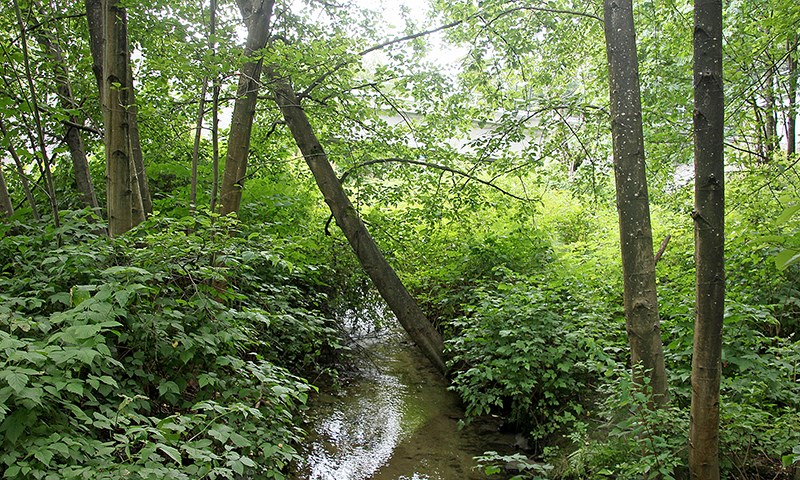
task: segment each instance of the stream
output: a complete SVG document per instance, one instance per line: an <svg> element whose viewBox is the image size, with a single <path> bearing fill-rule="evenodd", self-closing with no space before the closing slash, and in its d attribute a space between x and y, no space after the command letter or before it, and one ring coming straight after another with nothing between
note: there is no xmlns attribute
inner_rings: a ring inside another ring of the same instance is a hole
<svg viewBox="0 0 800 480"><path fill-rule="evenodd" d="M300 452L305 461L294 478L298 480L454 480L485 479L473 457L489 450L508 451L514 442L513 435L499 433L497 425L489 421L459 429L458 424L463 415L457 396L447 389L447 383L410 341L402 330L384 329L362 336L359 369L338 394L322 393L314 399L310 416L309 438Z"/></svg>

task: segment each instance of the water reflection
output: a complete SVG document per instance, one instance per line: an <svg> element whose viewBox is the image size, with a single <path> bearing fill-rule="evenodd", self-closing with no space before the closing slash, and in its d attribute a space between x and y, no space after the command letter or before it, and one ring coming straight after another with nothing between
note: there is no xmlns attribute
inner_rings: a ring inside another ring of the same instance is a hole
<svg viewBox="0 0 800 480"><path fill-rule="evenodd" d="M463 414L455 394L447 390L447 383L409 341L402 331L387 329L377 331L363 325L353 325L361 329L363 350L361 371L340 395L322 394L313 401L309 440L301 453L306 460L295 478L301 480L474 480L487 478L477 471L473 457L487 450L504 450L503 444L509 445L514 441L493 431L479 431L474 428L458 430L458 420Z"/></svg>
<svg viewBox="0 0 800 480"><path fill-rule="evenodd" d="M375 374L363 379L346 392L346 396L318 419L315 432L317 439L311 443L307 458L309 480L359 480L369 478L389 460L402 435L403 405L402 401L404 388L395 377L383 374Z"/></svg>

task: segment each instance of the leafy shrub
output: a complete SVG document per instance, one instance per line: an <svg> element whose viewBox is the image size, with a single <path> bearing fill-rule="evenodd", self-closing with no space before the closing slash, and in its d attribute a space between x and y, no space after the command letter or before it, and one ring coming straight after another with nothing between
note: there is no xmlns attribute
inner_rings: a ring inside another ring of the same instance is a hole
<svg viewBox="0 0 800 480"><path fill-rule="evenodd" d="M598 351L592 338L573 325L556 310L559 293L519 276L510 276L506 281L491 288L485 287L477 291L478 303L468 308L468 314L453 323L459 335L448 341L448 349L452 355L450 363L455 370L452 387L466 403L466 416L475 416L497 411L504 413L520 427L527 428L535 441L541 442L560 427L570 424L584 412L581 398L590 382L593 372L590 360L603 353Z"/></svg>
<svg viewBox="0 0 800 480"><path fill-rule="evenodd" d="M579 423L569 436L573 443L574 450L569 454L567 467L563 473L565 477L583 479L607 478L612 479L662 479L667 480L681 477L687 459L686 442L688 427L688 416L676 407L653 408L651 400L646 391L633 384L629 373L622 363L610 366L606 374L609 381L601 389L605 396L598 409L598 418L603 422L599 429L588 430L586 423Z"/></svg>
<svg viewBox="0 0 800 480"><path fill-rule="evenodd" d="M60 232L48 226L5 225L0 244L0 433L0 466L5 478L234 478L283 478L282 470L297 454L294 447L303 437L297 419L312 386L288 370L303 374L326 368L321 358L325 351L335 356L340 344L331 320L319 307L324 298L305 295L310 285L325 281L316 269L287 265L264 238L250 239L227 235L237 225L209 217L179 220L156 218L121 239L111 239L91 233L98 226L68 215Z"/></svg>

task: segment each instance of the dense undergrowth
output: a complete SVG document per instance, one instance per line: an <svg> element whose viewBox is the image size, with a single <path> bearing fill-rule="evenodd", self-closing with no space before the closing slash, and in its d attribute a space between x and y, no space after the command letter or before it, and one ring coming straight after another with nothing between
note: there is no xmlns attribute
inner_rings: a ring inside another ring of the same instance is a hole
<svg viewBox="0 0 800 480"><path fill-rule="evenodd" d="M522 211L486 208L474 213L474 220L429 232L434 245L448 244L448 248L424 248L425 261L415 265L414 288L426 308L449 335L447 345L453 376L452 387L464 401L468 419L489 413L505 417L510 428L523 432L532 442L526 456L537 459L516 478L626 479L686 477L694 296L693 232L688 213L655 207L655 242L671 234L667 251L657 267L663 336L670 383L671 402L664 410L651 410L646 393L631 386L629 357L623 312L614 206L596 205L590 210L565 194L553 193L545 196L541 215L526 219ZM773 259L780 249L772 220L781 211L776 206L771 213L754 203L729 216L727 264L728 294L724 332L721 437L723 477L741 479L792 478L800 463L800 345L797 338L800 270L777 270ZM510 456L489 454L481 459L489 472L503 472ZM541 469L541 462L549 462L553 468Z"/></svg>
<svg viewBox="0 0 800 480"><path fill-rule="evenodd" d="M156 217L120 239L111 239L93 232L100 225L87 220L87 212L73 212L64 218L58 231L48 223L13 222L0 225L0 466L4 478L24 479L117 478L170 479L283 478L286 466L298 457L295 448L302 437L300 415L313 388L306 379L335 374L329 365L345 350L328 301L334 271L328 266L311 264L309 252L297 263L299 245L253 229L243 233L238 223L205 215L181 219Z"/></svg>
<svg viewBox="0 0 800 480"><path fill-rule="evenodd" d="M340 234L322 240L323 220L309 191L287 181L266 182L250 191L240 222L205 214L188 217L186 208L167 195L155 203L163 212L121 238L109 239L80 211L67 214L59 231L48 222L13 221L0 225L0 467L5 478L283 478L303 438L302 413L319 380L333 377L348 349L334 318L337 310L353 307L371 289ZM647 395L632 386L623 311L616 212L608 200L593 203L564 191L549 190L534 207L491 195L480 201L439 205L439 215L408 203L362 211L381 246L445 338L454 389L464 402L467 419L489 414L503 416L509 429L524 433L531 447L520 455L486 453L481 459L487 472L503 474L509 462L520 468L519 478L608 479L681 478L686 474L694 295L693 228L679 190L669 206L654 206L654 239L672 238L657 268L659 301L671 399L667 409L650 410ZM788 215L776 225L783 205L734 189L727 233L728 290L723 357L721 453L725 479L789 479L800 463L800 288L800 267L776 268L775 257L797 246L797 219ZM308 219L315 221L317 234L309 234Z"/></svg>

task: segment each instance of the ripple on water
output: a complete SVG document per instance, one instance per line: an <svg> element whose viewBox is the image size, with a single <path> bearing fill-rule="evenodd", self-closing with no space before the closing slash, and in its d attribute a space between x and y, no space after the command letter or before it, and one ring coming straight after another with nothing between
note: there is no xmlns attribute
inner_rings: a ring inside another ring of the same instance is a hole
<svg viewBox="0 0 800 480"><path fill-rule="evenodd" d="M377 373L369 376L369 381L363 381L345 393L345 401L336 403L329 412L323 412L321 419L316 425L317 440L312 443L306 458L308 480L363 480L369 478L389 460L403 433L403 404L402 399L405 388L395 377Z"/></svg>

